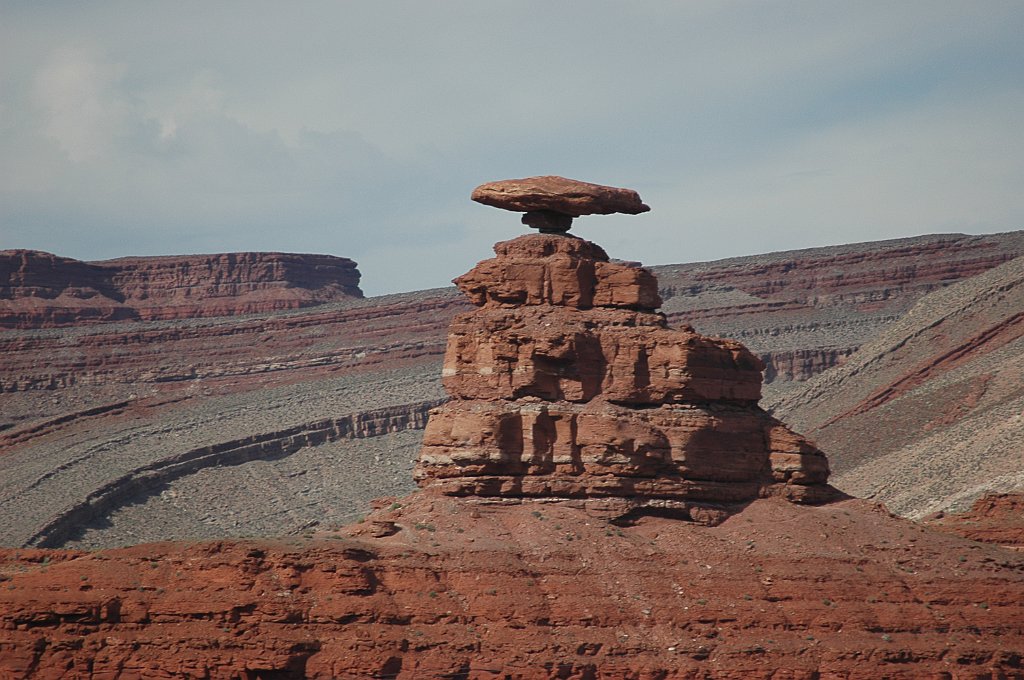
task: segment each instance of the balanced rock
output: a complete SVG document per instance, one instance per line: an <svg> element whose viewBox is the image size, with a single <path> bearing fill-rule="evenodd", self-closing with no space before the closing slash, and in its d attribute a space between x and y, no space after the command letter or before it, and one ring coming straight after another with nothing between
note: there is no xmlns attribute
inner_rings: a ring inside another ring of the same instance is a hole
<svg viewBox="0 0 1024 680"><path fill-rule="evenodd" d="M505 180L483 184L474 189L470 198L479 203L512 211L525 212L523 223L538 229L543 233L560 233L568 230L574 217L592 214L611 214L615 213L638 214L651 210L633 190L588 183L557 176L541 176L528 178Z"/></svg>
<svg viewBox="0 0 1024 680"><path fill-rule="evenodd" d="M838 495L827 483L828 459L810 443L759 408L762 362L736 341L706 337L687 327L672 329L656 309L660 303L655 276L643 267L612 263L600 246L576 237L536 234L496 244L494 257L454 281L479 309L456 317L450 328L442 381L452 400L431 413L415 474L419 484L447 495L597 499L627 499L635 505L669 504L694 516L712 507L748 502L760 496L777 495L799 502L820 502Z"/></svg>

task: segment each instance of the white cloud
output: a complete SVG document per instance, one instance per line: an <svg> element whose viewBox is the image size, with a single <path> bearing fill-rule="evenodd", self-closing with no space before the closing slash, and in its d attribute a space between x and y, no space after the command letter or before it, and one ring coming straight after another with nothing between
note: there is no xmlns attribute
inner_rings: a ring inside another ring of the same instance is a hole
<svg viewBox="0 0 1024 680"><path fill-rule="evenodd" d="M74 162L96 159L105 155L110 149L128 114L128 104L118 96L116 85L123 72L121 67L101 62L93 55L81 49L65 48L53 53L35 76L32 91L34 103L40 112L42 129Z"/></svg>

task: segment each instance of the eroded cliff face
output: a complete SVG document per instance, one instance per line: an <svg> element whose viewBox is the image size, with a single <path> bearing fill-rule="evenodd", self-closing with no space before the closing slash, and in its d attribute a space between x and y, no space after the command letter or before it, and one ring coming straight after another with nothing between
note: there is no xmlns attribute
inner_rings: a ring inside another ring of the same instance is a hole
<svg viewBox="0 0 1024 680"><path fill-rule="evenodd" d="M332 256L277 253L239 253L128 258L88 263L33 250L0 251L0 328L43 328L99 321L178 319L242 314L296 308L338 299L362 296L355 262Z"/></svg>
<svg viewBox="0 0 1024 680"><path fill-rule="evenodd" d="M479 309L456 317L450 328L442 381L452 400L438 409L429 420L415 476L422 487L452 495L627 498L635 504L678 502L682 511L698 512L688 502L734 504L775 493L799 501L818 502L835 497L827 483L828 461L813 445L759 409L762 363L739 343L702 336L689 327L671 330L656 309L660 302L655 277L645 268L612 262L599 246L576 237L540 234L497 244L496 255L454 281Z"/></svg>

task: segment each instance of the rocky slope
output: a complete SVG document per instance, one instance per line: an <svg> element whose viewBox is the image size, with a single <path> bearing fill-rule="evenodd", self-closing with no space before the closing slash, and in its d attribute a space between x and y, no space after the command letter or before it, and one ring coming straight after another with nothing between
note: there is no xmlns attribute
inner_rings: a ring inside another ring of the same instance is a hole
<svg viewBox="0 0 1024 680"><path fill-rule="evenodd" d="M935 529L986 543L996 544L1008 548L1024 551L1024 493L1016 494L988 494L976 500L968 512L957 514L948 514L941 511L924 519L926 524Z"/></svg>
<svg viewBox="0 0 1024 680"><path fill-rule="evenodd" d="M1021 677L1024 671L1024 554L925 529L860 500L832 500L825 457L801 437L758 409L757 360L740 345L670 328L651 309L656 303L649 273L609 262L595 246L559 236L538 236L499 245L498 256L458 281L481 308L456 318L446 353L445 381L453 400L434 410L416 469L422 490L401 500L383 499L363 522L284 541L154 544L94 553L29 550L0 552L0 671L16 677L397 678L814 678Z"/></svg>
<svg viewBox="0 0 1024 680"><path fill-rule="evenodd" d="M0 676L44 678L90 677L327 678L790 678L1008 678L1024 676L1024 555L924 529L853 500L821 507L796 506L778 499L759 500L715 528L655 515L621 527L588 513L583 501L487 501L418 494L380 509L366 521L343 530L283 541L155 544L89 554L26 550L2 553L0 591Z"/></svg>
<svg viewBox="0 0 1024 680"><path fill-rule="evenodd" d="M960 283L924 297L910 312L839 366L807 383L801 391L773 405L773 412L812 436L831 456L838 486L855 495L879 500L898 513L920 517L939 510L962 509L984 492L1024 489L1024 419L1024 258L1019 258Z"/></svg>
<svg viewBox="0 0 1024 680"><path fill-rule="evenodd" d="M941 235L777 253L705 263L652 267L659 280L666 314L671 322L685 322L705 333L740 340L766 363L765 380L774 387L791 387L833 366L902 316L924 295L1024 255L1024 231L985 236Z"/></svg>
<svg viewBox="0 0 1024 680"><path fill-rule="evenodd" d="M340 257L276 253L242 253L126 258L96 262L83 262L38 251L0 250L0 328L43 328L104 321L174 319L243 314L304 307L347 297L363 297L358 285L360 276L353 261Z"/></svg>
<svg viewBox="0 0 1024 680"><path fill-rule="evenodd" d="M206 447L226 446L248 436L267 437L296 428L314 430L317 422L395 408L411 415L443 398L440 376L448 322L473 307L455 288L362 299L346 298L309 308L207 318L93 323L56 329L0 330L0 528L5 528L0 544L19 545L115 481ZM984 236L943 235L654 268L670 328L688 324L703 334L740 338L765 365L764 394L770 398L838 361L897 320L921 295L991 268L1024 251L1024 232ZM359 504L380 488L397 495L411 490L410 471L419 429L308 446L286 455L282 452L229 467L213 465L216 456L195 459L212 463L156 485L139 485L65 546L109 546L163 538L287 533L317 521L339 521L358 512ZM347 458L358 472L302 475L301 466L330 471L339 455ZM250 489L283 489L279 497L236 493L235 476L243 474ZM205 507L218 508L216 513L195 512Z"/></svg>

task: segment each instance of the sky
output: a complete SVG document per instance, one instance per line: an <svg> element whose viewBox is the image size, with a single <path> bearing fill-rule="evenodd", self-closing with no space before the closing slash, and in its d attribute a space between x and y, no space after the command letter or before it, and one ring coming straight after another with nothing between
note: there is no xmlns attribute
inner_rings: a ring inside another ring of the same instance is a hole
<svg viewBox="0 0 1024 680"><path fill-rule="evenodd" d="M368 296L442 286L491 254L492 243L528 232L514 213L474 204L468 195L483 182L547 174L636 189L653 210L640 216L593 216L576 219L571 232L602 244L613 257L663 264L934 233L988 233L1024 229L1024 3L1017 1L606 1L232 1L0 0L0 248L33 248L85 260L141 255L258 251L329 253L357 260Z"/></svg>

